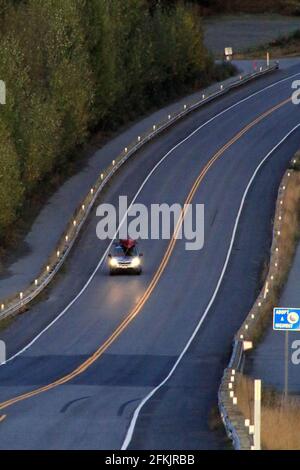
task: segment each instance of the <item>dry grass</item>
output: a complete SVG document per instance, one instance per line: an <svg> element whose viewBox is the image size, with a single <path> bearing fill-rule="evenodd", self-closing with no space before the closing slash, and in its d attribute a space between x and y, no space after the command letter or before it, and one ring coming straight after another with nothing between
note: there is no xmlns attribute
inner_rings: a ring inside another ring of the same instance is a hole
<svg viewBox="0 0 300 470"><path fill-rule="evenodd" d="M299 400L287 399L289 400L285 403L278 398L277 404L271 407L271 406L262 405L262 448L268 450L300 450L300 407Z"/></svg>
<svg viewBox="0 0 300 470"><path fill-rule="evenodd" d="M283 396L272 390L264 388L262 395L262 426L261 430L262 448L266 450L300 450L300 399L297 397L290 397L284 402ZM253 379L242 374L237 374L236 390L236 394L238 401L238 406L245 418L249 419L253 425L253 414L254 402L253 397L254 383Z"/></svg>
<svg viewBox="0 0 300 470"><path fill-rule="evenodd" d="M241 412L246 419L250 419L251 423L253 423L253 410L254 396L253 392L254 386L254 381L249 377L240 373L236 373L236 392L238 407Z"/></svg>
<svg viewBox="0 0 300 470"><path fill-rule="evenodd" d="M271 322L273 307L278 304L282 290L290 270L300 233L300 151L293 158L292 171L285 181L286 188L281 197L283 203L281 213L282 221L275 220L274 227L275 231L280 231L280 235L276 235L270 262L271 268L268 273L267 280L271 275L275 278L269 285L270 290L267 298L258 310L256 303L252 310L255 314L256 321L249 327L247 339L252 340L255 345L262 336ZM262 427L261 432L263 449L270 450L300 450L300 397L290 397L285 401L282 395L264 387L262 395ZM243 416L253 424L254 396L254 383L253 379L240 373L236 374L235 391L238 407ZM279 254L275 253L274 246L279 247ZM279 267L275 268L274 255ZM276 217L280 216L277 211Z"/></svg>
<svg viewBox="0 0 300 470"><path fill-rule="evenodd" d="M256 316L256 321L251 323L248 333L248 339L254 342L254 346L261 339L272 319L272 313L273 309L279 302L282 291L287 279L293 260L300 233L300 171L298 171L300 164L300 151L295 155L296 163L292 168L296 171L291 172L291 176L287 179L286 189L283 196L283 205L282 222L277 226L277 220L275 227L280 230L280 235L276 240L276 245L279 249L279 254L276 255L276 260L279 268L275 268L275 261L274 257L275 253L272 253L271 263L272 269L268 274L274 276L274 280L269 283L269 293L267 299L263 301L263 304Z"/></svg>
<svg viewBox="0 0 300 470"><path fill-rule="evenodd" d="M279 249L279 256L278 258L279 268L274 285L275 294L280 293L286 281L294 256L298 239L299 239L300 223L300 214L299 210L300 206L300 172L293 172L291 176L290 180L287 186L283 201L284 201L284 208L283 221L280 228L280 236L277 245Z"/></svg>

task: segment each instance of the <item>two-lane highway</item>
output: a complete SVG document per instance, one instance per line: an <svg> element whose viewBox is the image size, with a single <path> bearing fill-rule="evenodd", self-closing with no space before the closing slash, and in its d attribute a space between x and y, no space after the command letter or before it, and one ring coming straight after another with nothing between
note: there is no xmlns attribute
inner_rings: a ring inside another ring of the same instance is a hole
<svg viewBox="0 0 300 470"><path fill-rule="evenodd" d="M209 430L209 415L217 400L217 390L223 369L229 356L232 337L247 313L256 293L261 266L270 244L271 222L278 185L287 163L299 146L300 132L296 127L300 122L298 107L291 103L291 76L300 72L299 66L242 88L196 112L147 146L118 173L99 201L117 204L118 196L123 195L149 207L154 203L180 203L189 202L205 204L205 245L201 251L185 251L185 240L148 240L140 243L146 259L143 276L108 277L106 264L101 262L109 242L98 242L95 228L98 220L93 213L68 263L63 277L53 286L46 299L37 304L2 333L12 359L0 368L0 415L4 417L0 423L0 448L78 448L119 449L123 447L154 449L207 448L224 448L226 438ZM243 202L250 181L266 156L266 161L259 170Z"/></svg>

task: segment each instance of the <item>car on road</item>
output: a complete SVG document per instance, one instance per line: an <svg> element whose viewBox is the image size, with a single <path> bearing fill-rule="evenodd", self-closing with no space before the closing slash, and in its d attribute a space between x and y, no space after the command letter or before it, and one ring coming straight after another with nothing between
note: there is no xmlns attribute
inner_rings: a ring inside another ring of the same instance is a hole
<svg viewBox="0 0 300 470"><path fill-rule="evenodd" d="M125 240L120 240L113 243L111 251L108 256L108 263L111 276L112 275L123 272L132 273L138 274L138 275L142 273L142 259L143 254L138 252L137 241L130 239Z"/></svg>

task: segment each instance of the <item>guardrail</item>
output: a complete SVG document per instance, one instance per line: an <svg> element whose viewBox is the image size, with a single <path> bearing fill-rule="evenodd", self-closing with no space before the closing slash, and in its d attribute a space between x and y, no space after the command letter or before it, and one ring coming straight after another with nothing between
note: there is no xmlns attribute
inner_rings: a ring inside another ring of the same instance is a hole
<svg viewBox="0 0 300 470"><path fill-rule="evenodd" d="M158 124L154 124L152 128L142 136L138 136L136 141L125 147L123 151L98 177L95 183L80 205L75 211L63 235L57 245L55 250L49 257L38 277L23 291L1 301L0 302L0 320L16 314L23 311L27 305L41 293L46 286L48 286L65 261L73 246L83 225L103 188L121 166L144 145L178 121L190 113L220 96L224 95L231 90L248 82L278 69L278 64L267 67L260 67L259 71L249 74L239 76L237 80L227 85L221 84L216 85L217 89L209 94L203 93L202 98L194 103L184 105L178 112L168 116L166 120Z"/></svg>
<svg viewBox="0 0 300 470"><path fill-rule="evenodd" d="M242 325L234 337L233 349L230 361L224 372L218 394L218 401L219 409L227 434L231 439L236 450L251 450L253 447L253 434L250 433L251 429L248 422L246 426L244 417L238 408L236 392L236 372L242 372L245 360L245 351L253 347L254 331L256 322L260 321L260 311L264 303L268 301L268 297L269 289L273 282L278 271L278 240L280 236L283 219L284 204L283 203L284 194L293 170L289 169L286 172L281 182L278 193L273 229L273 236L271 250L270 267L263 287L253 306Z"/></svg>

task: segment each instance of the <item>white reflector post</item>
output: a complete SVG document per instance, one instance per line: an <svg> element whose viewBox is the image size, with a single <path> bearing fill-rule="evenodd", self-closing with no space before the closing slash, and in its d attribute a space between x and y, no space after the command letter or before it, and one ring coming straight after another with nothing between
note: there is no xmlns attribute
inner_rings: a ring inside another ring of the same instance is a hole
<svg viewBox="0 0 300 470"><path fill-rule="evenodd" d="M254 385L254 446L255 450L261 450L261 380L255 380Z"/></svg>

